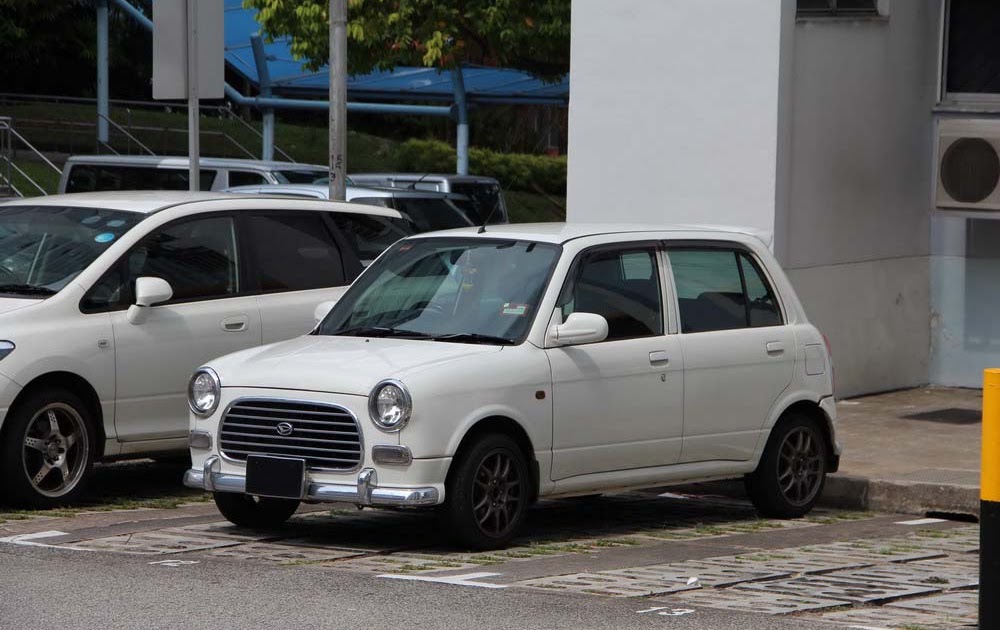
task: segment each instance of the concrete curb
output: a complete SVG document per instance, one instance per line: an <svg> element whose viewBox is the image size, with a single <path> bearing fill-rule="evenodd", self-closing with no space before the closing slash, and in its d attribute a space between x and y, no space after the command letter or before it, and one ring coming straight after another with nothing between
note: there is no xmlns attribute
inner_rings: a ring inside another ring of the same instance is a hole
<svg viewBox="0 0 1000 630"><path fill-rule="evenodd" d="M980 492L977 486L876 479L840 474L829 475L819 505L844 509L920 515L931 513L951 514L978 517L980 506ZM742 480L728 480L662 488L667 491L695 494L710 494L741 498L747 497Z"/></svg>
<svg viewBox="0 0 1000 630"><path fill-rule="evenodd" d="M820 501L823 505L853 509L921 515L932 512L978 516L980 507L980 491L978 486L951 484L940 484L894 480L874 479L844 475L830 475Z"/></svg>

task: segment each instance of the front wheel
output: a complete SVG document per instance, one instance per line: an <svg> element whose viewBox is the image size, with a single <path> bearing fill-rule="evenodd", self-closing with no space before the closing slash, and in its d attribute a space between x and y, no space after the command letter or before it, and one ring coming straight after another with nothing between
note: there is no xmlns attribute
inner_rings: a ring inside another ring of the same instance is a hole
<svg viewBox="0 0 1000 630"><path fill-rule="evenodd" d="M526 458L519 446L511 438L501 434L490 434L480 438L456 459L455 468L448 481L444 513L453 534L459 543L472 549L485 550L502 548L510 542L523 520L528 506L530 483Z"/></svg>
<svg viewBox="0 0 1000 630"><path fill-rule="evenodd" d="M772 431L757 469L746 478L747 489L754 505L763 516L781 518L797 518L807 513L813 508L821 493L826 480L828 446L826 436L813 418L800 414L792 414L780 421Z"/></svg>
<svg viewBox="0 0 1000 630"><path fill-rule="evenodd" d="M30 394L13 409L4 427L3 442L0 446L0 470L6 497L15 503L38 508L48 508L75 503L82 497L90 478L97 447L94 423L88 408L73 392L59 388L46 388Z"/></svg>
<svg viewBox="0 0 1000 630"><path fill-rule="evenodd" d="M287 521L297 509L300 501L292 499L286 499L259 497L238 493L214 492L213 497L217 507L222 515L228 520L237 526L255 529L264 529L278 527Z"/></svg>

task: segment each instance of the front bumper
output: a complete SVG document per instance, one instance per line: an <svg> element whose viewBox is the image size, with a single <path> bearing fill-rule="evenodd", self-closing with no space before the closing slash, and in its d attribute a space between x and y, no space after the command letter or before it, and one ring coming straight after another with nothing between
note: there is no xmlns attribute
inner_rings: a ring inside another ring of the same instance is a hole
<svg viewBox="0 0 1000 630"><path fill-rule="evenodd" d="M371 468L365 468L358 473L357 485L308 483L303 500L322 502L346 502L364 506L382 506L389 507L412 506L430 506L440 503L438 489L434 487L406 488L378 487L377 472ZM202 469L189 469L184 476L184 484L189 487L214 492L245 493L245 476L219 472L220 459L216 456L209 456L205 461Z"/></svg>

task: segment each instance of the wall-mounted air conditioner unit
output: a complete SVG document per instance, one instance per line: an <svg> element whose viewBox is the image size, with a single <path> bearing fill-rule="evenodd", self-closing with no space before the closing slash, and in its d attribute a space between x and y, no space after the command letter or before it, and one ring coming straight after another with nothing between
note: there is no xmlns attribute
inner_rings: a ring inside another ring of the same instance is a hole
<svg viewBox="0 0 1000 630"><path fill-rule="evenodd" d="M935 203L938 208L954 210L978 210L993 211L1000 210L1000 120L990 119L963 119L942 119L938 126L937 174L935 190Z"/></svg>

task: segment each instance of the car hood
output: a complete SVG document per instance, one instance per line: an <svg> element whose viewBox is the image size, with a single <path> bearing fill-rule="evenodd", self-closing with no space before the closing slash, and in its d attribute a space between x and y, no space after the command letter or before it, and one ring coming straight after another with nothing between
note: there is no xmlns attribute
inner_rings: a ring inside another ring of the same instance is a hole
<svg viewBox="0 0 1000 630"><path fill-rule="evenodd" d="M252 387L316 391L367 396L378 382L386 378L404 379L409 374L466 358L500 352L501 346L467 344L408 339L308 335L291 340L240 352L212 361L209 365L217 372L224 387Z"/></svg>
<svg viewBox="0 0 1000 630"><path fill-rule="evenodd" d="M39 299L30 299L10 297L0 297L0 314L2 314L20 309L26 307L42 303L45 300Z"/></svg>

